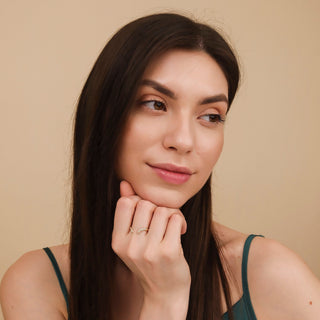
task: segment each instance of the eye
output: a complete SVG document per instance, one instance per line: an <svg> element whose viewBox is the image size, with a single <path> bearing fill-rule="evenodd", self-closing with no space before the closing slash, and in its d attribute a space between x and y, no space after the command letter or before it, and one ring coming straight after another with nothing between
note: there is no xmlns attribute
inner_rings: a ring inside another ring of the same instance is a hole
<svg viewBox="0 0 320 320"><path fill-rule="evenodd" d="M225 119L222 118L221 115L217 114L205 114L207 115L202 115L200 118L205 120L206 121L214 123L221 123L225 122Z"/></svg>
<svg viewBox="0 0 320 320"><path fill-rule="evenodd" d="M161 111L166 111L166 107L164 103L160 101L156 100L148 100L146 101L142 101L141 104L152 110Z"/></svg>

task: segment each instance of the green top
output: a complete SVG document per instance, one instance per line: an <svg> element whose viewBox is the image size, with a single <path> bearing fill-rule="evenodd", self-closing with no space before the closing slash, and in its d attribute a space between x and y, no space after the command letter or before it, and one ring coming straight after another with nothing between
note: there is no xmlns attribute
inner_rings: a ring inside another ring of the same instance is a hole
<svg viewBox="0 0 320 320"><path fill-rule="evenodd" d="M245 242L243 251L242 262L242 280L243 294L239 301L234 304L232 309L235 320L257 320L254 311L251 301L249 291L247 275L247 271L248 257L250 245L254 237L258 235L249 235ZM60 287L64 296L66 302L68 313L69 313L68 293L60 269L56 260L52 252L49 248L44 248L44 250L47 254L52 264L57 277L59 282ZM226 312L222 317L222 320L228 320L229 318Z"/></svg>
<svg viewBox="0 0 320 320"><path fill-rule="evenodd" d="M245 242L243 251L242 260L242 282L243 294L239 301L234 304L232 309L235 320L257 320L252 304L249 291L248 281L247 274L248 258L250 246L253 239L257 236L263 236L259 235L255 235L251 234L247 238ZM228 320L229 318L227 312L222 316L222 320Z"/></svg>
<svg viewBox="0 0 320 320"><path fill-rule="evenodd" d="M69 311L68 292L64 281L59 267L57 262L51 250L47 247L42 249L47 253L47 254L52 264L57 277L59 282L60 287L64 296L66 302L68 313Z"/></svg>

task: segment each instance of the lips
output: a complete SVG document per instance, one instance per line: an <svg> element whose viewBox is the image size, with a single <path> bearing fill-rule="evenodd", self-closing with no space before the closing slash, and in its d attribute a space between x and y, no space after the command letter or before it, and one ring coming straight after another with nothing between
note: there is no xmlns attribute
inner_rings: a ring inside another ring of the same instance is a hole
<svg viewBox="0 0 320 320"><path fill-rule="evenodd" d="M192 170L186 167L177 166L172 164L166 163L162 163L158 164L148 164L159 177L165 181L172 184L182 184L189 180L189 179L193 173Z"/></svg>

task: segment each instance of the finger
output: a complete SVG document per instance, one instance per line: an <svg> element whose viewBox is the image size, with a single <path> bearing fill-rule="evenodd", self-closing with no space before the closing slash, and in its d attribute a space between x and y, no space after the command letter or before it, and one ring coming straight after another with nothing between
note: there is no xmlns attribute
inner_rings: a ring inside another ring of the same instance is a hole
<svg viewBox="0 0 320 320"><path fill-rule="evenodd" d="M150 222L152 219L153 213L156 208L156 205L149 201L145 200L141 200L137 203L134 215L132 224L132 228L139 233L139 229L144 228L149 228ZM148 233L146 232L142 232L146 235Z"/></svg>
<svg viewBox="0 0 320 320"><path fill-rule="evenodd" d="M177 214L182 218L182 223L181 234L185 234L187 230L187 223L185 217L181 211L179 210L174 210L174 212L172 213Z"/></svg>
<svg viewBox="0 0 320 320"><path fill-rule="evenodd" d="M185 234L187 231L187 223L185 218L183 214L181 214L183 219L182 218L182 223L181 234Z"/></svg>
<svg viewBox="0 0 320 320"><path fill-rule="evenodd" d="M175 210L164 207L157 207L154 212L151 223L150 222L149 234L150 242L159 243L163 240L164 236L170 216L174 214L177 211Z"/></svg>
<svg viewBox="0 0 320 320"><path fill-rule="evenodd" d="M140 198L138 197L130 196L132 197L121 197L118 201L116 207L114 219L114 225L113 232L114 234L118 234L127 235L130 229L132 222L135 210L136 205Z"/></svg>
<svg viewBox="0 0 320 320"><path fill-rule="evenodd" d="M120 195L123 196L127 197L131 196L136 195L136 194L130 183L124 180L122 182L121 180L120 187Z"/></svg>
<svg viewBox="0 0 320 320"><path fill-rule="evenodd" d="M187 230L187 224L184 216L181 211L177 209L173 209L164 207L158 207L156 210L155 214L153 219L157 219L156 220L162 217L165 217L166 219L167 220L174 214L176 214L182 218L182 223L181 234L185 234ZM160 222L157 222L159 223L155 223L156 227ZM157 211L161 211L162 212L157 212ZM168 221L166 221L167 224Z"/></svg>
<svg viewBox="0 0 320 320"><path fill-rule="evenodd" d="M181 242L181 236L183 228L184 223L184 219L178 214L174 213L169 219L166 230L163 240L163 243L167 243L171 245L176 244L180 244Z"/></svg>

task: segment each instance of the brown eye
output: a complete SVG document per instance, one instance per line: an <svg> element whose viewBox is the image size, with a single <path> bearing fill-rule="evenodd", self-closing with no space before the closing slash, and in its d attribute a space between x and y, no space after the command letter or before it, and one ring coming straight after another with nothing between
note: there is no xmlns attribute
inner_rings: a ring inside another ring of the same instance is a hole
<svg viewBox="0 0 320 320"><path fill-rule="evenodd" d="M150 100L146 101L143 101L141 104L153 110L160 111L165 111L166 109L165 104L163 102L156 100Z"/></svg>
<svg viewBox="0 0 320 320"><path fill-rule="evenodd" d="M207 114L200 117L200 118L204 119L206 121L216 123L216 122L221 123L222 123L226 120L222 119L222 117L218 114Z"/></svg>

